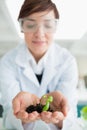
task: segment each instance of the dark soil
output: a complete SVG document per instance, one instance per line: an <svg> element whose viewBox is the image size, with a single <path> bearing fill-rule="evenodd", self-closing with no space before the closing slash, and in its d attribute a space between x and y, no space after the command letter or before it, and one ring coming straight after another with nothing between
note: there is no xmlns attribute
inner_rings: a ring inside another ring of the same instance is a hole
<svg viewBox="0 0 87 130"><path fill-rule="evenodd" d="M28 107L27 106L26 112L31 113L35 111L38 111L36 112L41 113L44 106L40 104L35 105L37 106L31 105ZM53 112L53 111L50 107L47 111Z"/></svg>

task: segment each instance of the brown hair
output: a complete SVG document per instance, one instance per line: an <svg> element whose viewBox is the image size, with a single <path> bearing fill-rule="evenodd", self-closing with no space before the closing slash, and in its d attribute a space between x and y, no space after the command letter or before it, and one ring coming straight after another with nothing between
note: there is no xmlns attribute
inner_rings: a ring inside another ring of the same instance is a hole
<svg viewBox="0 0 87 130"><path fill-rule="evenodd" d="M28 16L34 13L39 12L46 11L46 10L50 11L53 10L55 14L55 18L59 19L59 13L55 4L50 0L25 0L20 10L19 17L18 15L18 20L21 18L23 18Z"/></svg>

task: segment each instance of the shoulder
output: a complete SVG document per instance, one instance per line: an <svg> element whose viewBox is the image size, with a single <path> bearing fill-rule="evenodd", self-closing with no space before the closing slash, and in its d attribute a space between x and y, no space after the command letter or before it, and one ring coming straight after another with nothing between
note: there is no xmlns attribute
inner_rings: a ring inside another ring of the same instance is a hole
<svg viewBox="0 0 87 130"><path fill-rule="evenodd" d="M4 65L2 66L9 65L14 65L16 57L20 49L21 50L22 49L24 45L23 44L19 44L17 47L11 50L2 57L0 61L0 65Z"/></svg>
<svg viewBox="0 0 87 130"><path fill-rule="evenodd" d="M56 56L55 61L57 64L56 65L56 69L59 75L60 72L60 76L61 74L63 79L64 77L64 79L68 77L68 79L72 78L73 80L75 78L78 79L78 68L76 58L65 48L60 47L59 45L55 45L55 56L56 54L55 58ZM74 74L74 77L73 76Z"/></svg>
<svg viewBox="0 0 87 130"><path fill-rule="evenodd" d="M60 66L68 66L69 65L70 67L70 64L74 65L78 64L76 62L75 56L74 58L73 54L71 54L71 52L65 48L62 47L57 44L55 44L54 47L54 49L55 61L59 63L57 64L60 64Z"/></svg>
<svg viewBox="0 0 87 130"><path fill-rule="evenodd" d="M64 73L66 71L70 72L70 71L74 70L74 72L77 68L77 63L75 58L66 48L62 48L62 47L55 43L53 44L52 45L48 60L50 62L47 62L47 65L53 67L57 70L58 74L60 71L60 73Z"/></svg>

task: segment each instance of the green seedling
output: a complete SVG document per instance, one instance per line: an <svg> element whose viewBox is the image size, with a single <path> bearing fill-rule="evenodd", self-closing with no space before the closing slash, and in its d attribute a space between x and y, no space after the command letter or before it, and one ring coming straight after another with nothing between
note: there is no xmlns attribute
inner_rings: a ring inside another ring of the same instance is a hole
<svg viewBox="0 0 87 130"><path fill-rule="evenodd" d="M87 106L84 106L81 110L81 117L85 120L87 121Z"/></svg>
<svg viewBox="0 0 87 130"><path fill-rule="evenodd" d="M46 103L42 110L43 111L47 111L49 109L50 105L50 103L53 101L53 97L51 96L48 97L48 99L46 95L44 95L43 98L47 98Z"/></svg>

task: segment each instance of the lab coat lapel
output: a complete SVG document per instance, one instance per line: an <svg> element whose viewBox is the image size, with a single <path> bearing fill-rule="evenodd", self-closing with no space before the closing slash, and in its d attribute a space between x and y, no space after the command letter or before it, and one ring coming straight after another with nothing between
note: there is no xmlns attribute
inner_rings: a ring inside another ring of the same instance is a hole
<svg viewBox="0 0 87 130"><path fill-rule="evenodd" d="M32 68L28 66L28 67L24 69L24 72L25 76L35 84L35 86L39 87L39 83L32 69L30 69Z"/></svg>
<svg viewBox="0 0 87 130"><path fill-rule="evenodd" d="M50 81L51 83L52 78L56 75L57 71L56 67L59 63L58 56L56 52L55 53L55 49L53 45L51 51L51 52L47 60L46 67L45 65L45 70L43 74L42 83L41 85L43 86L47 86L49 83Z"/></svg>
<svg viewBox="0 0 87 130"><path fill-rule="evenodd" d="M39 87L39 84L35 75L30 65L29 64L29 57L27 53L28 50L27 49L24 43L18 52L17 56L15 60L16 64L20 66L20 68L23 68L25 70L23 72L25 76L37 86Z"/></svg>
<svg viewBox="0 0 87 130"><path fill-rule="evenodd" d="M49 83L50 81L51 83L52 78L56 75L57 71L55 68L50 65L48 65L45 70L43 74L43 77L41 85L42 86L46 87Z"/></svg>

